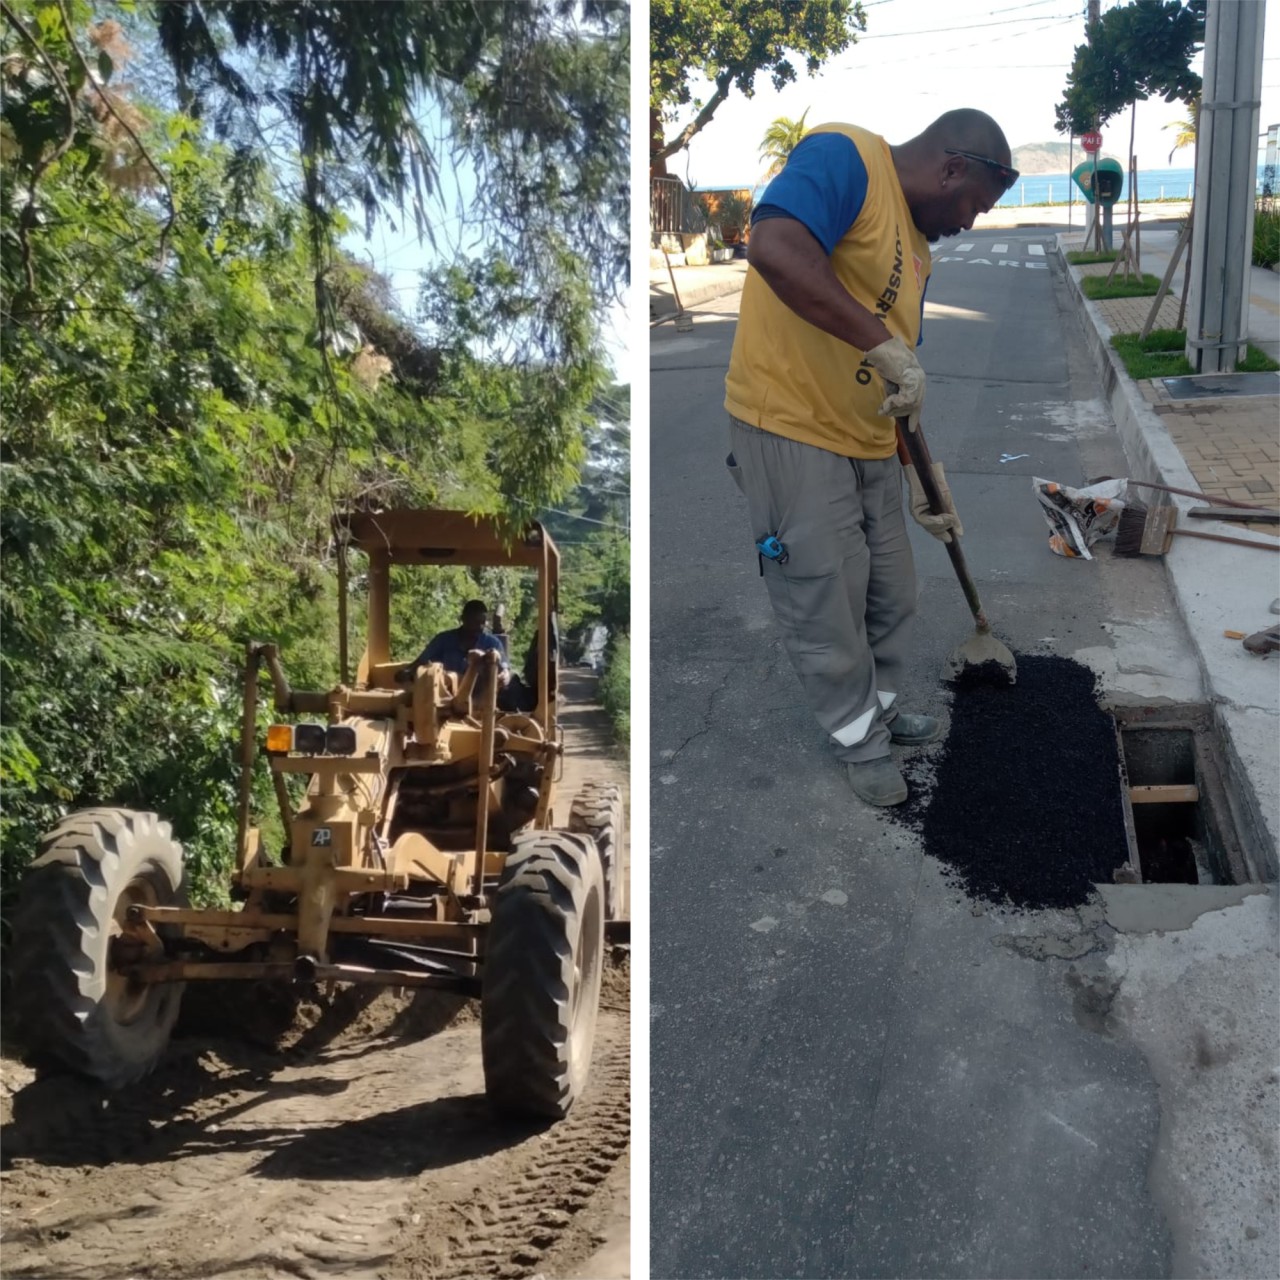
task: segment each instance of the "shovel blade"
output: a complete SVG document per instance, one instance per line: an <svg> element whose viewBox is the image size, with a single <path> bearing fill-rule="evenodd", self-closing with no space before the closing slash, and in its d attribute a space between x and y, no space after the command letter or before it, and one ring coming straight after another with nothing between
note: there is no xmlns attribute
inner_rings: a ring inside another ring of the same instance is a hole
<svg viewBox="0 0 1280 1280"><path fill-rule="evenodd" d="M973 674L993 663L1000 667L999 671L990 668L991 683L998 683L1002 679L1009 684L1015 683L1017 675L1016 662L1010 649L988 631L979 630L950 654L943 667L943 679L949 682L954 681L967 674Z"/></svg>

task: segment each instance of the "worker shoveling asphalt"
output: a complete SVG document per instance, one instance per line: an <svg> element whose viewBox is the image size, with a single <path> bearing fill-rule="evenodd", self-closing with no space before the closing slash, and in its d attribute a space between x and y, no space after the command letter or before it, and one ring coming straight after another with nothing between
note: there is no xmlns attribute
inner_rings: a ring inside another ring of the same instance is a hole
<svg viewBox="0 0 1280 1280"><path fill-rule="evenodd" d="M931 242L971 227L1017 179L1006 138L994 119L976 110L948 111L917 137L895 146L855 125L819 125L799 143L753 213L749 264L726 384L725 406L731 416L730 470L747 499L750 534L769 596L806 699L832 740L854 794L869 805L890 806L905 802L909 791L889 747L926 745L942 732L936 717L902 711L899 702L917 596L914 566L905 528L901 460L906 466L911 516L945 544L977 623L977 632L951 656L947 674L995 663L1011 682L1017 674L1012 654L991 633L958 543L961 530L941 466L932 462L919 427L926 377L913 352L920 338Z"/></svg>

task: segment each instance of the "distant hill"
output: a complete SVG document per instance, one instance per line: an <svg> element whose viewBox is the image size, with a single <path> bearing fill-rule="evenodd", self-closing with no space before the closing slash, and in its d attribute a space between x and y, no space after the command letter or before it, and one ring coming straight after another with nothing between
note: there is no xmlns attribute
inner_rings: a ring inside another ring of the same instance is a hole
<svg viewBox="0 0 1280 1280"><path fill-rule="evenodd" d="M1088 157L1076 139L1073 156L1069 142L1051 141L1023 145L1012 149L1012 165L1024 176L1067 173L1071 167L1071 159L1077 166ZM1127 170L1127 161L1123 152L1118 154L1104 148L1099 154L1099 158L1105 157L1115 159Z"/></svg>
<svg viewBox="0 0 1280 1280"><path fill-rule="evenodd" d="M1012 149L1012 162L1014 167L1024 174L1030 176L1039 174L1062 173L1068 170L1071 156L1070 145L1067 141L1054 141L1026 144ZM1077 164L1085 156L1077 142L1075 149L1075 157Z"/></svg>

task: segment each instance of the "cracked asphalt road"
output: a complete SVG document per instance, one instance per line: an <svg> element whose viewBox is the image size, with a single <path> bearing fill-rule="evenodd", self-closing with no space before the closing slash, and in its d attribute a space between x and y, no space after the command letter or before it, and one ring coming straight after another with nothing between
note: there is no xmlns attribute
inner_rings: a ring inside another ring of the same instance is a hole
<svg viewBox="0 0 1280 1280"><path fill-rule="evenodd" d="M1168 965L1169 930L1181 930L1215 972L1232 936L1264 940L1275 931L1275 897L1199 899L1187 919L1115 926L1105 900L1072 912L999 912L963 898L910 835L854 801L798 689L773 624L740 497L722 465L728 446L722 391L738 298L703 303L691 333L654 329L651 348L651 772L651 976L651 1274L667 1277L1032 1277L1269 1276L1277 1271L1275 1177L1275 1030L1258 1021L1277 1001L1265 951L1254 951L1226 1024L1207 995L1173 1013L1183 982ZM925 425L965 521L967 557L996 631L1018 651L1065 653L1093 666L1113 700L1198 699L1201 679L1158 561L1054 558L1029 484L1033 474L1073 484L1127 470L1056 261L1046 270L984 272L941 263L930 285L922 360L930 380ZM937 673L972 625L943 551L912 525L921 603L905 708L948 714ZM1234 1061L1239 1078L1194 1076L1196 1026ZM1046 233L1001 231L1019 255ZM1248 1092L1257 1113L1234 1129ZM1213 1124L1226 1124L1231 1139L1215 1146Z"/></svg>

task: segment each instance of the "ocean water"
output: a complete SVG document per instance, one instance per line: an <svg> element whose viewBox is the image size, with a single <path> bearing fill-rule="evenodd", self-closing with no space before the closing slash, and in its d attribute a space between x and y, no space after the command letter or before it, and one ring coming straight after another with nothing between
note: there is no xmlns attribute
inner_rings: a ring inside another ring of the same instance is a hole
<svg viewBox="0 0 1280 1280"><path fill-rule="evenodd" d="M1051 203L1083 202L1084 196L1067 173L1022 176L997 203L997 207L1011 207ZM1187 200L1194 194L1194 168L1138 170L1138 196L1141 201L1164 199ZM752 190L753 202L758 204L768 183L758 182ZM1263 190L1264 167L1259 164L1257 172L1257 191ZM1120 198L1122 202L1127 198L1127 174Z"/></svg>
<svg viewBox="0 0 1280 1280"><path fill-rule="evenodd" d="M1082 193L1066 172L1057 174L1023 176L997 203L997 207L1002 207L1083 200ZM1194 168L1168 168L1138 171L1138 197L1140 201L1163 199L1190 199L1194 192ZM1263 186L1263 167L1258 167L1258 190ZM1125 200L1128 194L1127 174L1120 199Z"/></svg>

